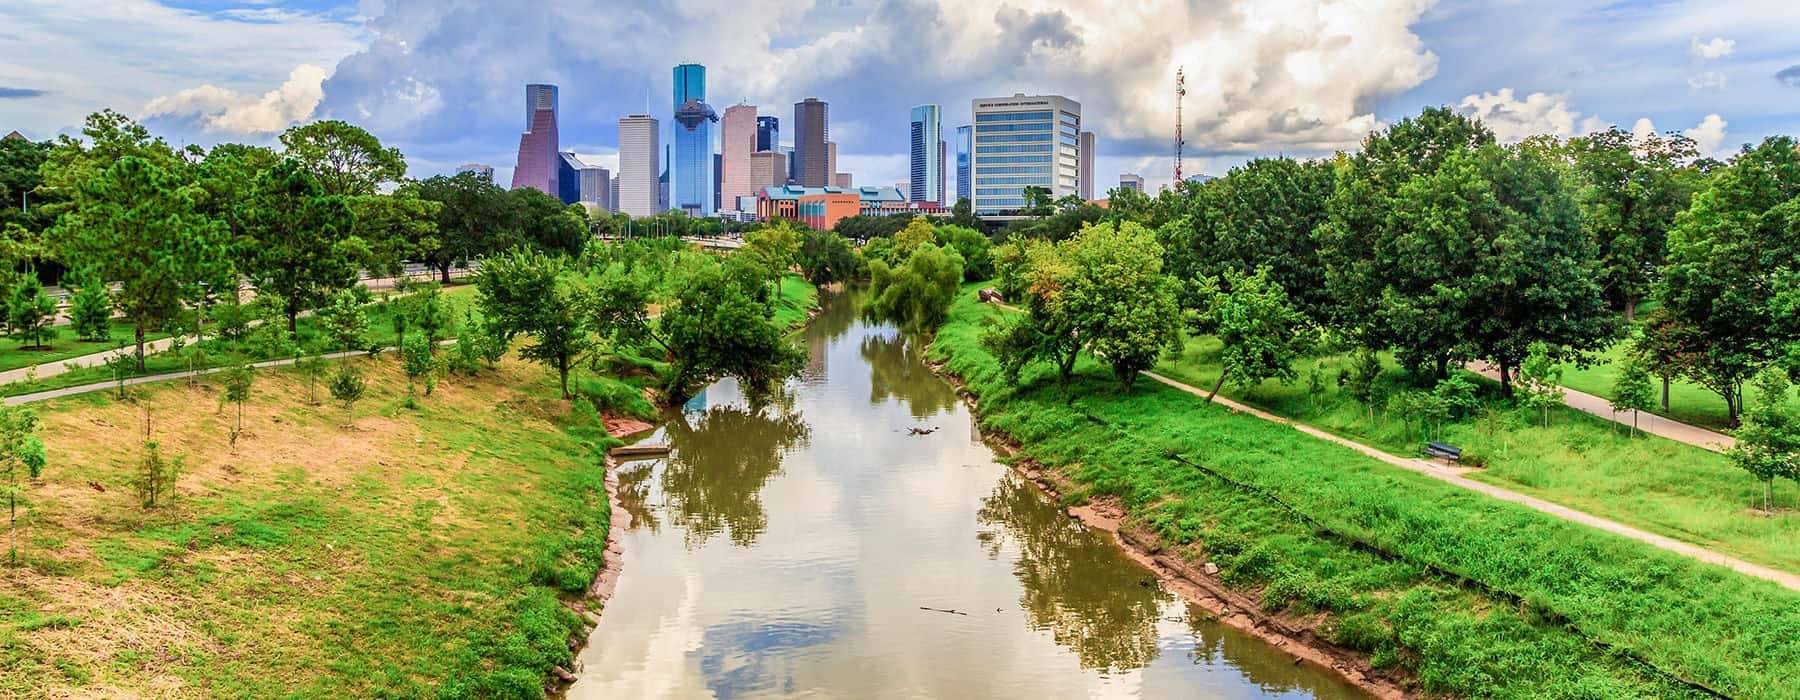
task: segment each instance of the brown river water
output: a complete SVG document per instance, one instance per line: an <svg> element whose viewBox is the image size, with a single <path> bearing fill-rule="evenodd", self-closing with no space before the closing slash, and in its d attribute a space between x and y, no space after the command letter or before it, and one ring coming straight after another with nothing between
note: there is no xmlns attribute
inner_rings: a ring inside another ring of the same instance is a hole
<svg viewBox="0 0 1800 700"><path fill-rule="evenodd" d="M1173 595L1114 545L1110 535L1073 521L980 441L968 407L922 361L920 343L857 319L854 295L826 295L822 313L801 335L811 358L805 371L773 405L753 411L731 380L712 385L650 438L673 444L669 459L621 464L621 505L632 513L618 586L580 656L578 679L566 695L579 699L747 697L890 698L1361 698L1362 693L1328 673L1217 621ZM926 436L908 434L913 427L937 429Z"/></svg>

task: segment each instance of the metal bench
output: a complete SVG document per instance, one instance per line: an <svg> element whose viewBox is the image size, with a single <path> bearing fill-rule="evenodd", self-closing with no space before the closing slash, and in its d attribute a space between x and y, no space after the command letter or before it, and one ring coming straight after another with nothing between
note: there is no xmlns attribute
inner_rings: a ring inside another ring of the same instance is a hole
<svg viewBox="0 0 1800 700"><path fill-rule="evenodd" d="M1449 462L1459 462L1462 452L1461 448L1438 442L1427 442L1420 453L1429 458L1443 459Z"/></svg>

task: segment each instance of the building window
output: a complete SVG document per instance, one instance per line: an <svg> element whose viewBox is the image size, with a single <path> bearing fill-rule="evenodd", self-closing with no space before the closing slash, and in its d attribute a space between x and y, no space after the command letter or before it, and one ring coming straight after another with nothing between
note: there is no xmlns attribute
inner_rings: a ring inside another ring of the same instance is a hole
<svg viewBox="0 0 1800 700"><path fill-rule="evenodd" d="M1016 156L992 156L978 155L975 160L977 167L990 164L1052 163L1052 157L1048 155Z"/></svg>
<svg viewBox="0 0 1800 700"><path fill-rule="evenodd" d="M997 153L1052 153L1055 149L1054 144L1043 143L1045 144L1016 145L1004 146L985 146L978 148L978 153L982 154Z"/></svg>
<svg viewBox="0 0 1800 700"><path fill-rule="evenodd" d="M1024 124L1002 123L984 124L976 126L975 131L980 133L999 132L1018 132L1051 131L1053 126L1048 123L1030 123Z"/></svg>
<svg viewBox="0 0 1800 700"><path fill-rule="evenodd" d="M976 114L975 122L1041 121L1050 121L1054 115L1049 110L1039 112L1011 112L1001 113L989 112Z"/></svg>
<svg viewBox="0 0 1800 700"><path fill-rule="evenodd" d="M982 135L977 138L977 143L982 144L1005 143L1036 143L1047 142L1051 140L1051 132L1043 132L1032 134L1014 134Z"/></svg>
<svg viewBox="0 0 1800 700"><path fill-rule="evenodd" d="M983 167L980 172L985 175L1038 175L1049 176L1053 169L1049 166L1014 166L1010 167Z"/></svg>
<svg viewBox="0 0 1800 700"><path fill-rule="evenodd" d="M1051 178L1047 176L1037 177L988 177L976 178L976 184L981 185L1034 185L1047 186L1051 184Z"/></svg>

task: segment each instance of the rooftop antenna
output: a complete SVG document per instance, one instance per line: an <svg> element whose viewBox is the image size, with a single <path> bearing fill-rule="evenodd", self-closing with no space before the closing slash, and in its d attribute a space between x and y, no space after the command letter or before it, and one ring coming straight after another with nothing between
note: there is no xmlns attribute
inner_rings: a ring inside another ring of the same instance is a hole
<svg viewBox="0 0 1800 700"><path fill-rule="evenodd" d="M1184 67L1178 67L1176 78L1176 119L1174 169L1174 182L1178 186L1182 180L1182 164L1184 144L1182 117L1182 103L1186 93Z"/></svg>

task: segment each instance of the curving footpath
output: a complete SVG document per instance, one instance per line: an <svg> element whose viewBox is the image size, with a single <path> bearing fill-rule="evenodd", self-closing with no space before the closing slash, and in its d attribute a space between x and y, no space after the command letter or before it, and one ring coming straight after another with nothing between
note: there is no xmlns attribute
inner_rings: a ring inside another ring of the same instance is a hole
<svg viewBox="0 0 1800 700"><path fill-rule="evenodd" d="M5 405L12 406L101 391L115 390L119 385L118 381L109 381L5 397ZM134 377L124 380L124 386L131 386L213 374L230 370L233 366L220 366L191 371L184 371ZM251 363L256 368L277 367L291 365L297 362L300 358L287 358ZM367 354L366 350L330 353L318 356L327 359L334 359Z"/></svg>
<svg viewBox="0 0 1800 700"><path fill-rule="evenodd" d="M1367 445L1218 396L1214 401L1232 410L1266 420L1291 426L1304 433L1351 449L1389 464L1437 479L1455 486L1530 508L1555 517L1607 531L1708 563L1726 567L1741 573L1774 582L1792 590L1800 591L1800 576L1728 556L1700 546L1634 528L1623 524L1465 477L1474 469L1444 466L1422 460L1396 456ZM1143 375L1169 386L1202 398L1207 396L1207 391L1146 370Z"/></svg>
<svg viewBox="0 0 1800 700"><path fill-rule="evenodd" d="M1641 412L1637 417L1637 430L1716 452L1726 452L1736 444L1732 436L1677 421L1649 412ZM1564 402L1568 407L1628 426L1633 424L1632 411L1614 411L1608 399L1564 387L1565 395ZM1484 363L1469 363L1466 369L1498 382L1499 372Z"/></svg>

